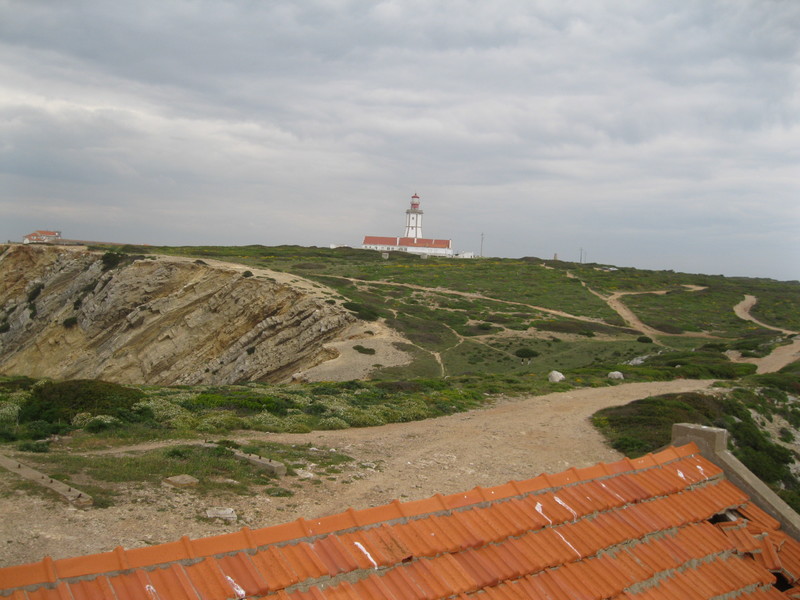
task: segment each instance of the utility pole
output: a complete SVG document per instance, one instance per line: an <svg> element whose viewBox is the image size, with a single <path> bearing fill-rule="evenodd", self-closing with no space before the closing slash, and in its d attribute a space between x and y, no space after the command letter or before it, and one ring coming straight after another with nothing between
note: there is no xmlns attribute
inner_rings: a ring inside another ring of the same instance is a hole
<svg viewBox="0 0 800 600"><path fill-rule="evenodd" d="M480 255L480 257L483 257L483 251L484 237L484 233L481 233Z"/></svg>

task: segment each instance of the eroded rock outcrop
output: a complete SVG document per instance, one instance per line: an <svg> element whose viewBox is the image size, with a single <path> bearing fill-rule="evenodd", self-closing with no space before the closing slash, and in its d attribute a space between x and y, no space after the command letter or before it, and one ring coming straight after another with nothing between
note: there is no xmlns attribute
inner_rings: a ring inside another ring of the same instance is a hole
<svg viewBox="0 0 800 600"><path fill-rule="evenodd" d="M127 259L113 268L102 260L102 253L74 249L12 245L0 247L0 372L61 379L94 378L124 383L185 384L283 380L330 357L323 344L333 340L356 320L348 311L328 301L334 293L317 285L298 285L260 273L254 277L243 277L244 268L212 266L195 261L167 257Z"/></svg>

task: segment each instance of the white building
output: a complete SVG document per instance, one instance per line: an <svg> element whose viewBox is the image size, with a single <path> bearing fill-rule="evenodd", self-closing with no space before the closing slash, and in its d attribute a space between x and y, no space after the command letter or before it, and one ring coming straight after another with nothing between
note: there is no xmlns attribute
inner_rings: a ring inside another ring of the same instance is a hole
<svg viewBox="0 0 800 600"><path fill-rule="evenodd" d="M423 212L420 208L420 200L416 193L412 196L410 208L406 210L406 217L404 237L365 236L361 248L375 250L384 252L389 251L402 251L411 253L452 257L454 253L452 246L452 240L424 238L422 234L422 222Z"/></svg>
<svg viewBox="0 0 800 600"><path fill-rule="evenodd" d="M50 243L59 242L61 239L61 231L38 230L34 232L23 236L23 244L36 243Z"/></svg>

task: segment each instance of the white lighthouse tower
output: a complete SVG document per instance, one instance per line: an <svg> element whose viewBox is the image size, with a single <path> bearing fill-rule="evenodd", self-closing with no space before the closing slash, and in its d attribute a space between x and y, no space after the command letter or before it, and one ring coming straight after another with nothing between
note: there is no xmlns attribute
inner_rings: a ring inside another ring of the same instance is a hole
<svg viewBox="0 0 800 600"><path fill-rule="evenodd" d="M410 208L406 210L406 221L404 237L417 239L423 237L422 232L422 221L423 211L419 208L420 204L419 196L416 193L412 196Z"/></svg>
<svg viewBox="0 0 800 600"><path fill-rule="evenodd" d="M426 255L449 257L453 256L452 241L448 239L431 239L423 238L422 227L422 220L423 212L420 208L420 198L416 193L412 196L410 208L406 210L406 217L404 233L403 237L365 236L361 248L383 252L398 251Z"/></svg>

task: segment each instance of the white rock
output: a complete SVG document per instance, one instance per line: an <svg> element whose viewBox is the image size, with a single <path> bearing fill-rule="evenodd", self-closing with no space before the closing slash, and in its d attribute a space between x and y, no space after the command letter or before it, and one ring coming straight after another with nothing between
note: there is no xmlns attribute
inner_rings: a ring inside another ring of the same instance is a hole
<svg viewBox="0 0 800 600"><path fill-rule="evenodd" d="M230 508L220 507L212 507L207 509L206 514L208 518L217 518L231 521L235 521L237 519L237 515L234 509Z"/></svg>
<svg viewBox="0 0 800 600"><path fill-rule="evenodd" d="M560 372L553 370L548 375L548 381L552 383L556 383L565 380L565 376Z"/></svg>
<svg viewBox="0 0 800 600"><path fill-rule="evenodd" d="M619 371L614 371L609 373L607 377L610 379L615 380L622 380L624 379L624 375Z"/></svg>

